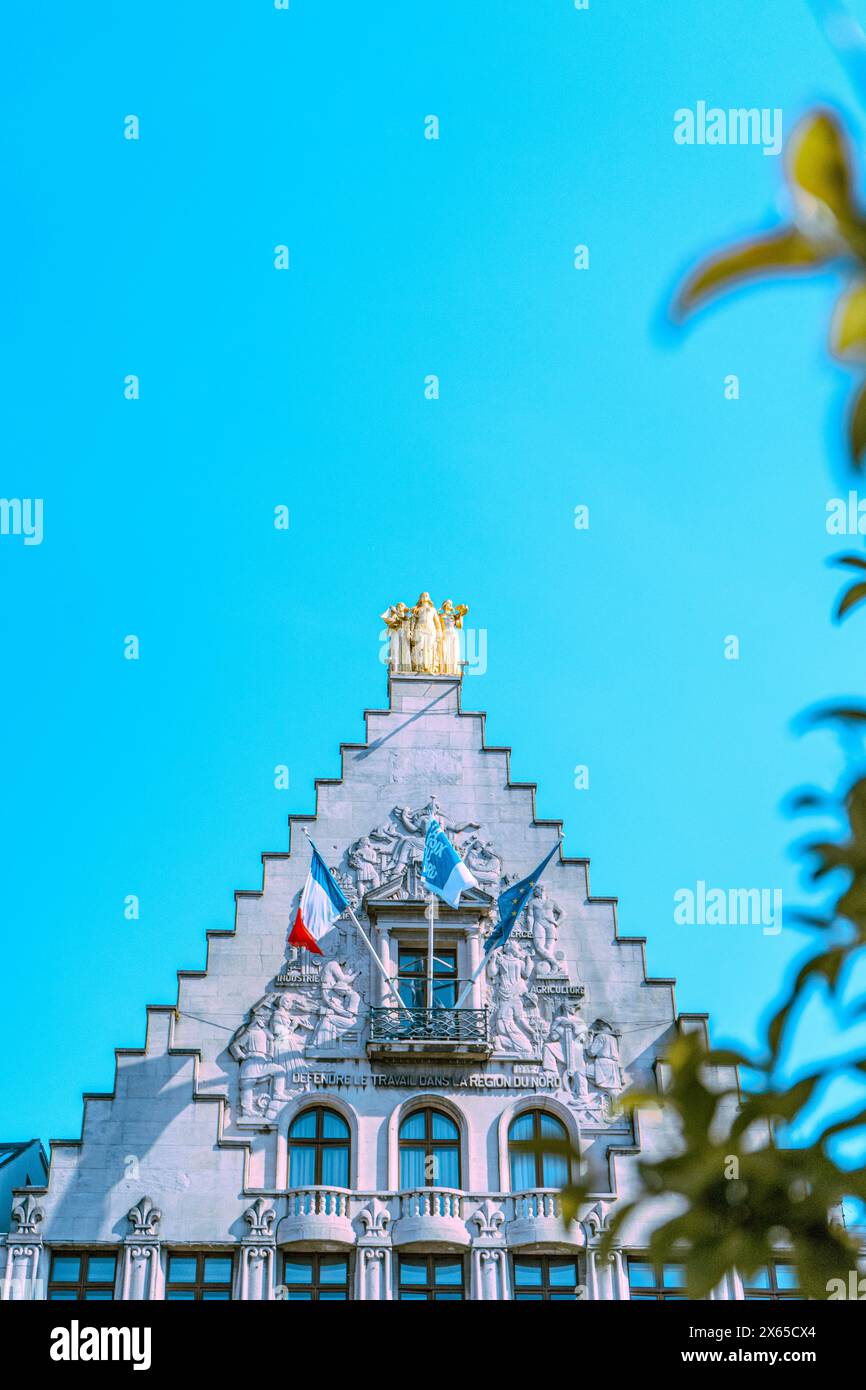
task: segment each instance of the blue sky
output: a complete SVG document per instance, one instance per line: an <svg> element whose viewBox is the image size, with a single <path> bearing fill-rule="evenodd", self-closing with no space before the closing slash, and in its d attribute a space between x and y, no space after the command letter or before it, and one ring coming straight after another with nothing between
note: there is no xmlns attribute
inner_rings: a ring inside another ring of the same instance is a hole
<svg viewBox="0 0 866 1390"><path fill-rule="evenodd" d="M471 604L470 626L487 631L487 673L465 679L464 707L487 709L489 741L513 745L512 776L538 782L538 815L564 818L568 853L591 857L593 892L619 896L621 933L647 936L650 972L677 976L679 1009L711 1012L715 1040L750 1042L803 937L674 924L673 893L696 884L782 889L788 903L800 896L782 798L803 781L833 782L841 767L830 739L794 737L791 717L817 699L862 691L866 664L863 621L835 630L828 617L839 584L823 562L840 544L825 532L826 500L847 490L839 420L849 378L824 353L832 277L741 295L675 335L664 325L664 303L695 255L781 215L781 162L754 146L677 146L673 112L697 104L782 108L786 132L816 100L842 108L862 143L864 114L803 2L780 0L573 6L572 0L293 0L287 13L266 0L202 5L99 3L77 10L50 1L10 15L1 62L7 215L2 226L6 305L0 324L4 496L44 498L44 543L0 537L0 638L4 655L0 912L7 1043L0 1130L5 1139L78 1135L82 1091L112 1088L114 1047L143 1043L146 1004L175 1001L175 970L203 965L206 929L233 925L233 890L260 886L260 852L286 848L288 814L313 809L313 778L339 772L338 743L363 737L362 710L385 702L377 614L424 588ZM817 1000L803 1023L805 1058L834 1046L833 1018ZM140 661L123 660L123 638L140 637ZM141 898L140 921L124 919L126 894ZM274 765L290 767L290 790L274 789ZM275 505L290 507L289 531L273 529ZM574 270L574 245L590 247L589 270ZM122 138L126 115L140 117L140 140ZM290 270L274 270L276 245L290 246ZM140 376L140 400L123 398L127 374ZM439 115L440 140L424 140L426 115ZM740 660L723 659L726 635L739 636ZM727 374L740 376L740 400L724 399ZM440 376L440 399L425 400L424 377ZM589 767L589 790L574 788L575 765ZM590 507L589 531L573 526L579 504Z"/></svg>

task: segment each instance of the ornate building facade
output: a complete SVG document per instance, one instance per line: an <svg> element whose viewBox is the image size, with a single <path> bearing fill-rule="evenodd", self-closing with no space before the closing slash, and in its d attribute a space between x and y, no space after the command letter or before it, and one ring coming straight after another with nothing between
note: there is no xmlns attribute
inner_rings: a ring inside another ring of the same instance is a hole
<svg viewBox="0 0 866 1390"><path fill-rule="evenodd" d="M483 714L462 711L460 675L405 671L393 663L386 710L366 712L366 743L342 745L342 776L317 782L315 815L291 817L290 853L264 854L261 890L238 892L235 929L208 933L207 968L179 973L177 1004L149 1007L145 1048L118 1050L113 1093L85 1096L81 1139L53 1143L47 1184L14 1194L12 1228L0 1255L3 1298L227 1300L615 1300L683 1297L677 1267L655 1268L645 1255L648 1231L639 1225L610 1262L597 1257L598 1240L615 1202L629 1194L636 1154L664 1149L672 1142L663 1110L621 1114L616 1099L628 1084L664 1088L664 1055L679 1029L705 1028L704 1016L676 1016L673 981L647 976L643 939L618 936L615 900L591 895L588 861L556 853L508 943L483 962L498 892L536 866L558 839L559 823L535 818L534 786L510 781L508 749L486 746ZM347 914L323 940L321 958L286 944L309 863L306 825L339 882L400 995L399 1008ZM479 886L436 914L432 1007L426 979L429 908L419 879L425 830L434 815L459 850ZM559 1191L567 1175L566 1158L514 1146L543 1137L579 1142L599 1179L597 1195L569 1225L562 1220ZM784 1256L746 1291L734 1275L717 1292L718 1298L773 1297L796 1293Z"/></svg>

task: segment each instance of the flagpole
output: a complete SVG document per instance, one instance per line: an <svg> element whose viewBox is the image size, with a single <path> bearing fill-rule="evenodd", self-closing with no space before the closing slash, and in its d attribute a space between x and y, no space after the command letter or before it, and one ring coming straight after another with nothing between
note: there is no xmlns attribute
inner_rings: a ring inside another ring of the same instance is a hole
<svg viewBox="0 0 866 1390"><path fill-rule="evenodd" d="M363 928L350 904L347 901L347 911L366 946L375 961L390 992L393 996L401 1010L408 1011L392 981L383 962L376 951L372 943ZM311 846L315 848L306 827L301 827Z"/></svg>
<svg viewBox="0 0 866 1390"><path fill-rule="evenodd" d="M431 891L428 906L428 965L427 976L426 1007L429 1012L433 1007L433 974L434 952L435 896Z"/></svg>

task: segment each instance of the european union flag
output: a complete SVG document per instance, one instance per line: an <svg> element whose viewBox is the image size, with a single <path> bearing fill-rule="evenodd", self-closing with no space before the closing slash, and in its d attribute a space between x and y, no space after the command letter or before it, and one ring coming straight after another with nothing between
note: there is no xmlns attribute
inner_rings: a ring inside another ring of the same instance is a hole
<svg viewBox="0 0 866 1390"><path fill-rule="evenodd" d="M485 943L484 952L488 954L506 942L535 888L542 873L559 847L560 840L531 874L505 890L498 898L499 921L494 931Z"/></svg>

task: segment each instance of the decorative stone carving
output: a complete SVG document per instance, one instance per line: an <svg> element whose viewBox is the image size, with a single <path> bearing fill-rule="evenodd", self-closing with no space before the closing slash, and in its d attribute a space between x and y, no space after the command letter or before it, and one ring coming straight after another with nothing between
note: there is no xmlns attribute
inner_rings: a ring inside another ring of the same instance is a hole
<svg viewBox="0 0 866 1390"><path fill-rule="evenodd" d="M320 1018L313 1042L318 1046L328 1046L350 1030L357 1029L362 997L352 986L361 971L350 969L347 963L336 960L330 961L323 967L320 980L322 998Z"/></svg>
<svg viewBox="0 0 866 1390"><path fill-rule="evenodd" d="M476 1210L470 1219L471 1223L477 1225L479 1240L495 1239L499 1236L505 1221L504 1215L500 1207L487 1198Z"/></svg>
<svg viewBox="0 0 866 1390"><path fill-rule="evenodd" d="M311 1051L318 1058L330 1051L332 1055L355 1055L360 1046L362 994L355 986L362 971L352 965L352 952L339 950L343 933L335 931L336 953L316 958L317 968L300 977L294 987L270 992L255 1004L228 1044L229 1055L238 1063L239 1120L271 1124L286 1103L304 1087L297 1074L305 1068Z"/></svg>
<svg viewBox="0 0 866 1390"><path fill-rule="evenodd" d="M481 829L477 823L457 824L445 813L434 795L425 805L419 808L395 807L388 822L353 843L348 852L348 864L354 875L359 896L387 885L396 899L422 899L425 895L420 878L426 832L431 820L436 819L452 840L465 831Z"/></svg>
<svg viewBox="0 0 866 1390"><path fill-rule="evenodd" d="M155 1205L149 1196L145 1195L128 1211L128 1220L132 1228L132 1234L137 1237L156 1236L158 1227L161 1220L161 1212Z"/></svg>
<svg viewBox="0 0 866 1390"><path fill-rule="evenodd" d="M550 898L544 884L539 884L535 889L525 909L527 926L531 934L532 943L537 958L535 977L562 977L565 973L562 953L555 954L558 936L558 927L563 917L562 909Z"/></svg>
<svg viewBox="0 0 866 1390"><path fill-rule="evenodd" d="M502 873L502 861L490 841L484 842L477 834L473 834L462 847L462 857L481 888L493 895L498 894Z"/></svg>
<svg viewBox="0 0 866 1390"><path fill-rule="evenodd" d="M619 1040L622 1035L603 1019L596 1019L592 1025L588 1053L592 1066L592 1079L596 1087L612 1096L618 1095L623 1088L623 1076L619 1052Z"/></svg>
<svg viewBox="0 0 866 1390"><path fill-rule="evenodd" d="M276 1210L262 1197L258 1197L244 1213L244 1219L250 1226L250 1237L258 1240L271 1237L276 1216Z"/></svg>
<svg viewBox="0 0 866 1390"><path fill-rule="evenodd" d="M532 964L528 953L512 934L502 947L492 952L486 972L491 989L491 1032L494 1049L507 1053L530 1055L535 1051L539 1041L539 1019L530 1019L524 1004L528 981L532 973Z"/></svg>
<svg viewBox="0 0 866 1390"><path fill-rule="evenodd" d="M11 1214L18 1227L17 1235L21 1236L28 1235L35 1235L44 1217L44 1211L31 1194L27 1194L13 1205Z"/></svg>
<svg viewBox="0 0 866 1390"><path fill-rule="evenodd" d="M386 1238L391 1221L391 1213L389 1207L375 1196L370 1203L360 1211L358 1218L364 1229L365 1236L371 1238L379 1240Z"/></svg>
<svg viewBox="0 0 866 1390"><path fill-rule="evenodd" d="M589 1097L585 1048L589 1038L589 1030L577 1009L573 1009L566 1003L562 1003L553 1019L543 1048L542 1065L545 1071L555 1072L559 1075L562 1088L567 1091L579 1102L586 1102Z"/></svg>

